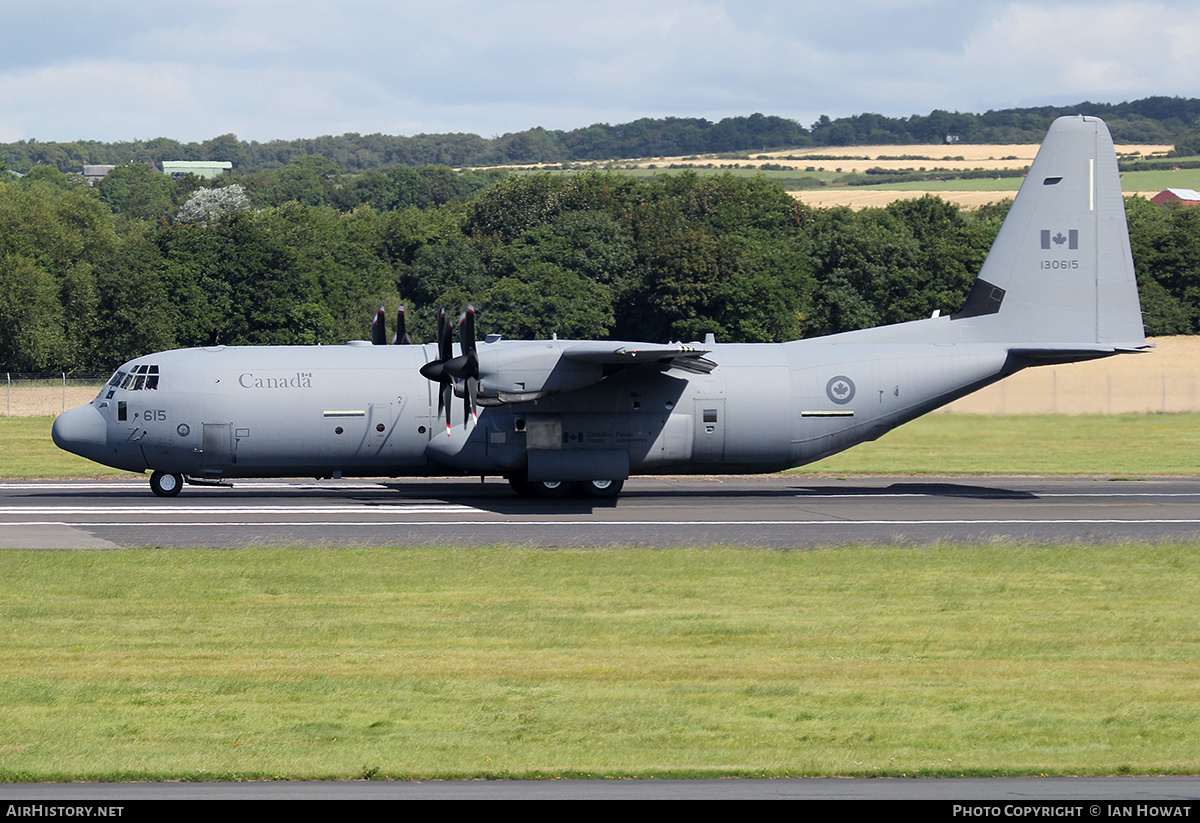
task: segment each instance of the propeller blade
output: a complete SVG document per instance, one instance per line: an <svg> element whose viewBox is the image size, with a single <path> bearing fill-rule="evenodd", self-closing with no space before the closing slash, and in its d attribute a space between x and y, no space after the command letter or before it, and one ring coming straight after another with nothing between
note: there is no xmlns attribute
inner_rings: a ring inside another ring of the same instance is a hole
<svg viewBox="0 0 1200 823"><path fill-rule="evenodd" d="M373 345L383 345L386 341L386 320L385 307L381 305L371 325L371 339Z"/></svg>
<svg viewBox="0 0 1200 823"><path fill-rule="evenodd" d="M476 400L478 392L478 380L474 378L468 378L465 382L464 409L464 426L468 415L474 422L478 422L478 415L476 407Z"/></svg>
<svg viewBox="0 0 1200 823"><path fill-rule="evenodd" d="M475 327L475 308L473 304L469 304L465 312L461 315L459 323L459 336L462 355L446 364L445 369L453 378L464 381L461 392L464 399L464 426L469 418L477 422L478 416L476 406L476 400L478 392L479 362L476 348Z"/></svg>
<svg viewBox="0 0 1200 823"><path fill-rule="evenodd" d="M398 308L397 315L396 331L393 340L393 345L397 344L410 345L412 341L406 330L405 311L405 307L402 303Z"/></svg>
<svg viewBox="0 0 1200 823"><path fill-rule="evenodd" d="M439 360L444 362L448 361L454 357L452 336L453 330L450 323L445 316L445 309L443 306L439 312L437 333L438 335L438 346Z"/></svg>
<svg viewBox="0 0 1200 823"><path fill-rule="evenodd" d="M463 354L474 353L476 349L475 326L475 308L473 304L469 304L466 310L460 318L459 327L460 346Z"/></svg>
<svg viewBox="0 0 1200 823"><path fill-rule="evenodd" d="M445 307L441 307L437 322L437 336L438 358L428 362L419 369L420 374L430 380L439 384L438 395L438 416L440 420L444 409L446 417L446 423L448 434L450 430L450 409L454 388L454 378L447 370L447 365L453 358L452 328L446 317Z"/></svg>

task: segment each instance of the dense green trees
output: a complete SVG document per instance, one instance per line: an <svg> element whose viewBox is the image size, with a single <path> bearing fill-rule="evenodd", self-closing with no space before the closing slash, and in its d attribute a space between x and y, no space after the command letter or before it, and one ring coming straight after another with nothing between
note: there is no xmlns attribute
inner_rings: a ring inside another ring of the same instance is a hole
<svg viewBox="0 0 1200 823"><path fill-rule="evenodd" d="M163 160L216 160L232 162L240 175L302 164L291 173L299 202L325 206L310 199L322 187L303 174L306 158L321 156L345 173L381 172L393 167L449 166L456 167L611 160L628 158L757 151L814 145L839 145L939 143L949 138L967 142L991 143L1038 142L1055 116L1083 113L1104 117L1118 142L1175 144L1187 140L1200 117L1200 99L1153 97L1119 104L1081 103L1069 106L1010 109L976 114L936 110L926 115L891 117L869 113L834 119L824 115L808 128L792 120L755 113L746 117L729 117L715 123L702 118L646 118L623 124L596 124L568 131L534 128L489 139L472 134L423 134L410 137L358 133L262 143L241 141L231 133L187 145L167 138L106 144L95 141L50 143L28 140L0 145L0 165L24 173L43 165L65 172L78 172L83 164L160 165Z"/></svg>
<svg viewBox="0 0 1200 823"><path fill-rule="evenodd" d="M52 168L0 183L0 367L7 371L102 370L145 351L207 344L337 344L366 335L375 307L405 302L413 340L432 340L438 306L457 311L470 300L479 308L478 332L517 337L589 337L656 341L701 339L711 331L722 341L778 341L919 318L959 307L1008 209L1004 203L967 212L932 196L861 211L807 208L764 179L682 173L647 182L613 173L512 175L484 188L442 167L406 169L346 179L321 160L300 159L276 182L264 180L257 198L202 221L175 219L180 203L199 191L196 179L170 181L133 166L95 190ZM1200 333L1200 210L1162 207L1135 197L1127 206L1147 329L1150 334Z"/></svg>
<svg viewBox="0 0 1200 823"><path fill-rule="evenodd" d="M1141 197L1127 201L1127 213L1147 335L1200 334L1200 209L1174 206L1159 207Z"/></svg>

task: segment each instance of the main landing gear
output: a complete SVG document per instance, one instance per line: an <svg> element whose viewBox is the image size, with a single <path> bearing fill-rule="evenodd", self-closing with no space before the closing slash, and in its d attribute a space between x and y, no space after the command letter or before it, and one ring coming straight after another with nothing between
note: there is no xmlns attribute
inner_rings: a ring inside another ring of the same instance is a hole
<svg viewBox="0 0 1200 823"><path fill-rule="evenodd" d="M150 487L155 495L161 497L174 497L178 495L183 485L184 481L182 474L154 471L150 477Z"/></svg>
<svg viewBox="0 0 1200 823"><path fill-rule="evenodd" d="M511 487L521 496L548 499L563 498L573 493L586 498L599 499L609 499L616 498L623 487L623 480L598 480L577 482L555 481L529 481L516 476L508 478Z"/></svg>

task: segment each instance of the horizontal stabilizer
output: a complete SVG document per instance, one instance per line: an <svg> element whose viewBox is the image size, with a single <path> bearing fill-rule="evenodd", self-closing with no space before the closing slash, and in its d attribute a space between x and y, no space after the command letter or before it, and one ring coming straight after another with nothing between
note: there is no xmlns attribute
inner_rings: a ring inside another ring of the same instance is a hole
<svg viewBox="0 0 1200 823"><path fill-rule="evenodd" d="M1011 355L1031 361L1031 365L1050 365L1095 359L1123 353L1142 353L1154 348L1153 344L1144 343L1139 345L1057 345L1052 347L1038 348L1023 347L1010 349Z"/></svg>

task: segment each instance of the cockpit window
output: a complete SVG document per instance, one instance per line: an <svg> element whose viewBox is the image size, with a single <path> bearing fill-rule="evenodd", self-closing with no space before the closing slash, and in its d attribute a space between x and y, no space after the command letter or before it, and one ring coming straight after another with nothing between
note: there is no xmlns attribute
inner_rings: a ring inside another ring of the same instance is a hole
<svg viewBox="0 0 1200 823"><path fill-rule="evenodd" d="M116 389L123 389L132 391L147 390L157 390L159 385L159 369L158 365L142 364L134 367L128 372L118 370L108 382L108 389L107 398L111 399Z"/></svg>

